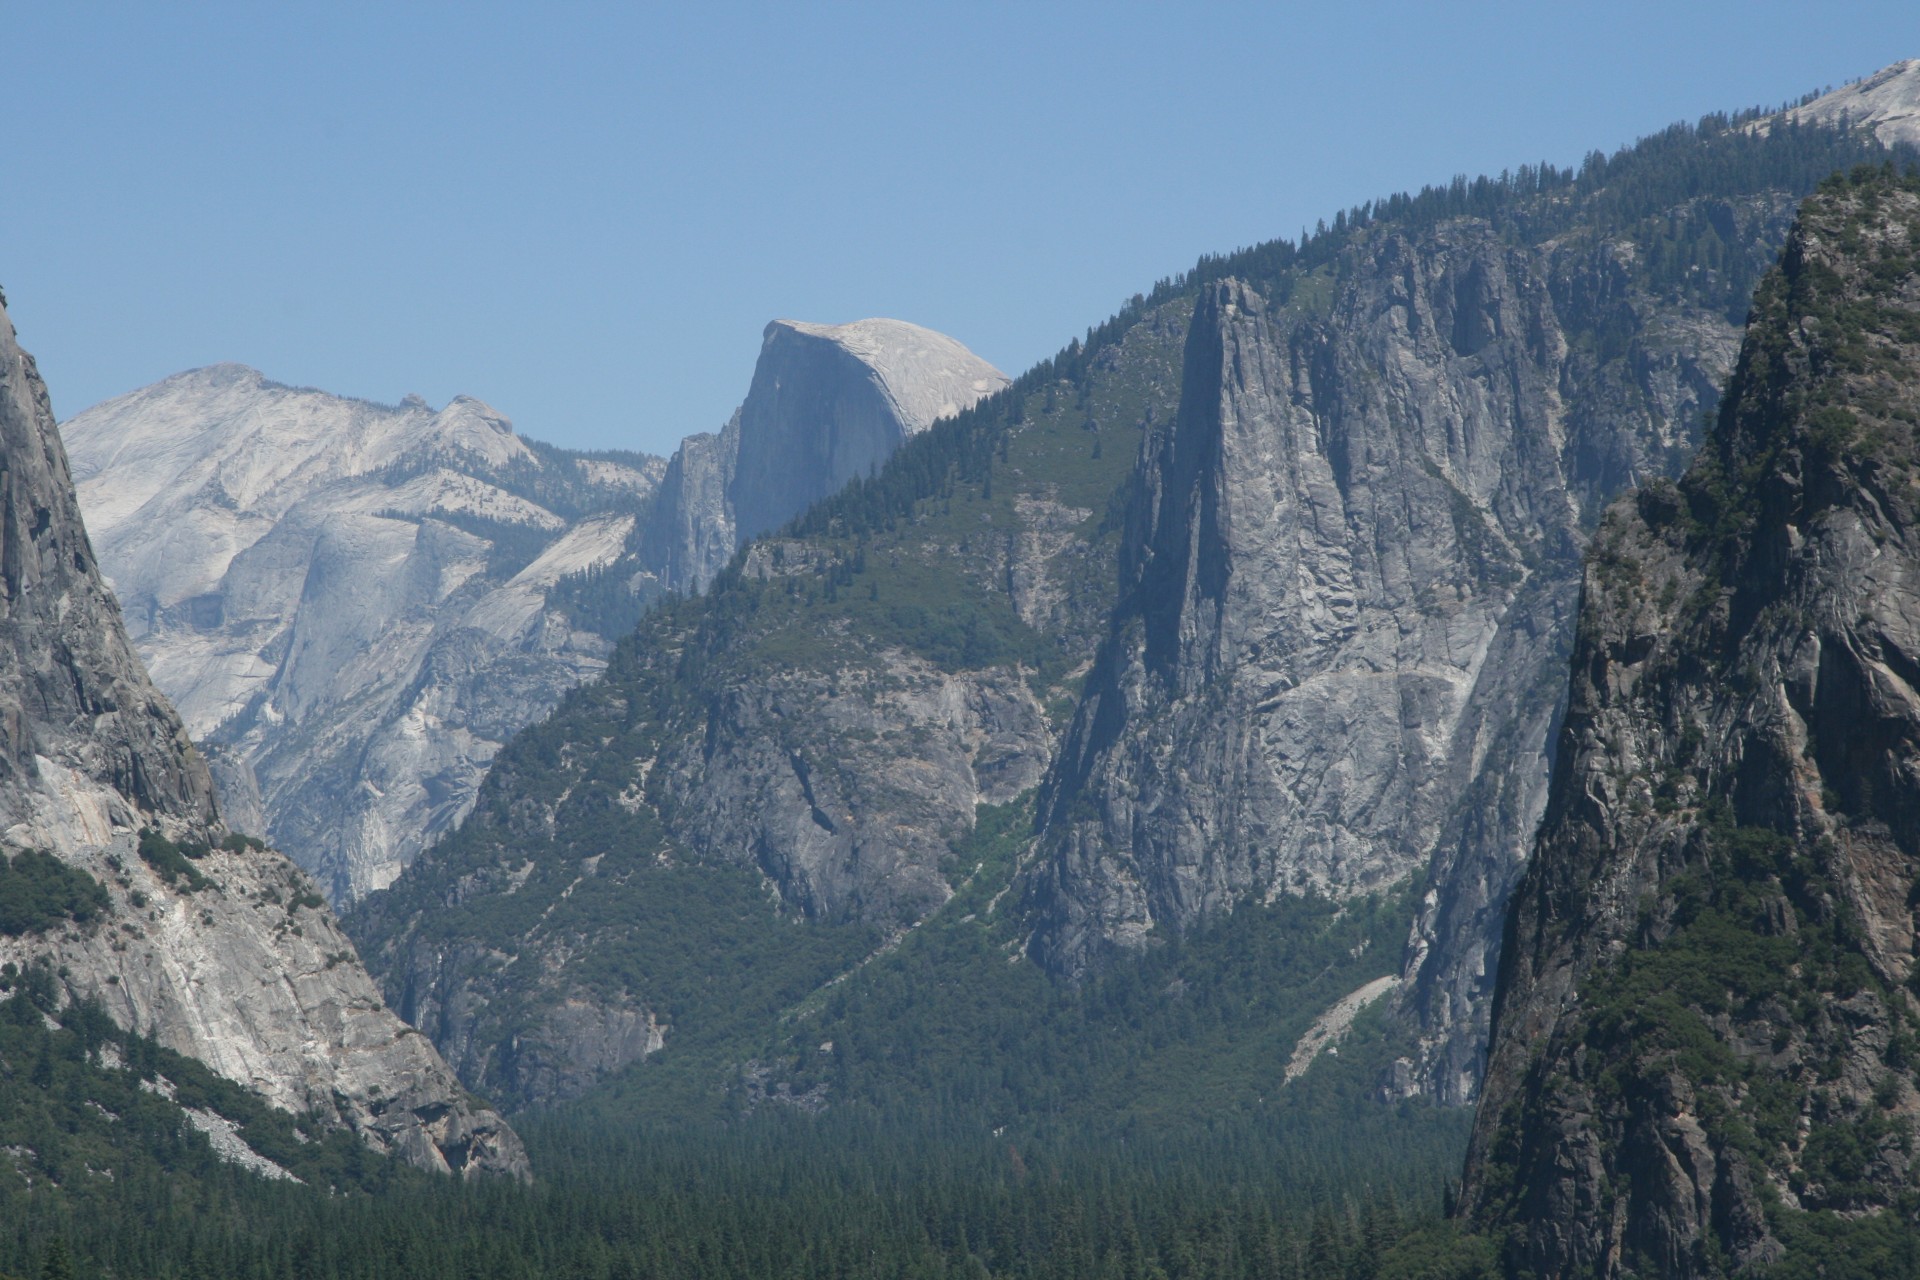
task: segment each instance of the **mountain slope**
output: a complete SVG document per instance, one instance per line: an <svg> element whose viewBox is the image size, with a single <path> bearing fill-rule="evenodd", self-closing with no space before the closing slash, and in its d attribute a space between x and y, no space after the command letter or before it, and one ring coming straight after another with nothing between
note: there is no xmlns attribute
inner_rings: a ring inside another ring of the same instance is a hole
<svg viewBox="0 0 1920 1280"><path fill-rule="evenodd" d="M85 411L66 425L82 503L139 649L197 737L209 746L228 815L289 849L340 901L388 882L421 847L460 819L497 745L602 665L610 641L572 620L553 598L562 579L616 561L660 476L658 459L579 459L524 442L487 406L462 397L436 413L415 399L393 408L272 384L250 369L225 364L180 375Z"/></svg>
<svg viewBox="0 0 1920 1280"><path fill-rule="evenodd" d="M215 810L211 780L178 718L147 677L126 639L117 605L99 577L44 387L0 311L0 724L0 850L9 865L0 880L0 969L10 986L36 972L44 979L43 1003L92 1002L123 1028L147 1035L312 1124L350 1129L374 1147L433 1169L524 1172L518 1139L493 1112L470 1102L432 1047L388 1011L308 880L279 854L226 835Z"/></svg>
<svg viewBox="0 0 1920 1280"><path fill-rule="evenodd" d="M740 530L760 531L881 461L901 441L1005 380L952 339L900 321L870 320L835 327L780 321L770 325L753 386L726 439L690 438L669 463L635 454L578 455L523 440L489 407L462 396L437 413L415 398L393 408L277 385L238 365L191 371L83 412L65 427L85 508L143 657L210 753L228 816L288 849L342 903L382 886L464 816L498 746L603 667L612 641L663 588L699 587L733 553Z"/></svg>
<svg viewBox="0 0 1920 1280"><path fill-rule="evenodd" d="M1424 886L1398 1003L1416 1038L1389 1087L1467 1103L1477 1092L1503 906L1542 810L1578 579L1578 551L1611 494L1685 464L1697 422L1731 365L1741 297L1783 235L1794 189L1830 134L1780 128L1771 154L1736 120L1669 132L1566 177L1523 170L1510 202L1479 217L1361 216L1323 243L1320 263L1273 288L1228 281L1197 310L1179 416L1148 431L1122 546L1120 606L1043 797L1041 854L1028 887L1038 959L1068 975L1152 937L1285 892L1347 898L1403 883Z"/></svg>
<svg viewBox="0 0 1920 1280"><path fill-rule="evenodd" d="M1891 65L1862 80L1816 98L1785 113L1785 118L1793 123L1868 129L1882 144L1920 146L1920 59L1909 59Z"/></svg>
<svg viewBox="0 0 1920 1280"><path fill-rule="evenodd" d="M504 752L467 827L350 921L388 992L477 1083L520 1101L579 1091L618 1067L775 1017L845 960L942 910L971 884L963 845L982 806L1001 806L1044 779L1037 846L1022 849L993 910L1015 917L1014 952L1067 976L1123 962L1275 892L1414 903L1397 1012L1407 1032L1394 1090L1466 1102L1477 1088L1502 908L1543 801L1583 541L1606 500L1626 485L1680 468L1736 350L1735 323L1803 193L1836 164L1886 153L1870 139L1809 126L1758 134L1725 117L1662 134L1575 173L1539 170L1395 198L1339 218L1325 235L1202 262L979 405L905 443L886 466L747 548L699 598L653 614L598 681ZM775 979L773 951L752 951L753 999L738 972L698 973L713 917L666 913L667 885L690 898L726 889L728 927L765 948L821 948ZM1380 690L1352 725L1311 699L1336 685ZM1270 741L1239 728L1272 698L1292 717ZM1305 782L1275 786L1278 761Z"/></svg>
<svg viewBox="0 0 1920 1280"><path fill-rule="evenodd" d="M384 970L398 1008L447 1048L468 1079L517 1102L571 1095L659 1047L775 1015L953 894L952 842L972 829L978 805L1009 803L1038 783L1050 755L1061 658L1035 626L1070 617L1091 637L1105 588L1082 538L1128 463L1123 449L1086 468L1093 445L1079 409L1064 401L1007 456L1035 482L983 498L958 486L917 518L894 519L894 537L763 538L718 577L706 595L661 606L618 649L603 680L579 690L503 752L464 828L430 852L423 866L353 912L354 931ZM1165 392L1180 325L1145 325L1090 404L1121 416ZM954 438L1000 422L1007 406L996 397L906 442L897 458L944 471ZM1033 537L1006 538L1007 519L1034 520ZM1015 600L995 590L1012 573L1025 585Z"/></svg>
<svg viewBox="0 0 1920 1280"><path fill-rule="evenodd" d="M1919 1113L1916 884L1920 884L1920 357L1920 182L1869 169L1828 183L1804 205L1778 267L1760 286L1739 363L1712 435L1682 483L1650 486L1609 513L1588 560L1570 700L1546 821L1510 918L1487 1085L1466 1177L1466 1205L1483 1226L1506 1235L1511 1267L1523 1274L1708 1276L1781 1258L1811 1213L1916 1224L1913 1116Z"/></svg>

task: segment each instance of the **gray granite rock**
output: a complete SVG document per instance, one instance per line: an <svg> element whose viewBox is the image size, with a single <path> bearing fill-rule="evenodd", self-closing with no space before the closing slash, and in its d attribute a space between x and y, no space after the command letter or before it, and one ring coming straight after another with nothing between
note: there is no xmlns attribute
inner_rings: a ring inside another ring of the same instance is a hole
<svg viewBox="0 0 1920 1280"><path fill-rule="evenodd" d="M722 433L689 437L671 459L586 457L526 443L489 407L463 396L437 412L416 399L388 407L275 384L241 365L194 370L85 411L66 425L82 502L143 657L213 761L228 813L289 851L342 905L388 884L416 855L462 819L500 743L550 710L565 691L602 670L611 641L566 610L563 579L593 570L624 583L635 605L665 589L699 589L730 559L744 536L779 523L885 458L900 442L1006 381L954 340L902 321L868 320L840 326L773 322L746 403Z"/></svg>
<svg viewBox="0 0 1920 1280"><path fill-rule="evenodd" d="M1409 945L1400 1005L1422 1045L1398 1086L1462 1103L1476 1095L1502 908L1541 812L1584 540L1605 499L1636 480L1675 473L1691 452L1694 425L1730 365L1737 337L1724 316L1663 305L1632 288L1623 245L1581 238L1524 248L1470 218L1415 234L1389 229L1355 244L1311 307L1268 298L1234 280L1211 287L1193 316L1179 415L1149 429L1128 510L1119 611L1042 800L1047 856L1028 883L1037 957L1057 972L1075 974L1160 929L1183 930L1249 896L1310 893L1341 899L1424 880L1428 892ZM1598 359L1587 333L1611 323L1609 309L1640 335L1626 358ZM1758 201L1740 216L1758 237L1784 210Z"/></svg>
<svg viewBox="0 0 1920 1280"><path fill-rule="evenodd" d="M721 433L689 436L671 461L639 556L644 568L673 590L701 590L744 542L781 525L853 479L866 476L906 440L1006 385L1009 379L954 339L905 321L873 318L836 326L778 319L767 326L748 396Z"/></svg>
<svg viewBox="0 0 1920 1280"><path fill-rule="evenodd" d="M565 576L608 567L622 556L664 466L656 459L585 459L527 445L487 406L463 397L437 412L415 399L392 408L274 384L244 366L221 365L180 375L88 410L65 425L83 506L140 652L214 762L229 819L287 849L340 903L387 884L416 853L460 819L499 744L603 665L608 639L573 623L550 597Z"/></svg>
<svg viewBox="0 0 1920 1280"><path fill-rule="evenodd" d="M1485 1090L1466 1170L1464 1204L1480 1225L1508 1242L1514 1274L1708 1276L1779 1260L1781 1214L1824 1209L1851 1219L1892 1212L1913 1185L1908 1129L1920 1097L1909 1037L1920 948L1912 889L1920 875L1920 411L1920 190L1875 180L1811 197L1775 274L1762 284L1727 404L1698 461L1680 485L1651 484L1610 511L1588 557L1566 717L1545 820L1509 919Z"/></svg>
<svg viewBox="0 0 1920 1280"><path fill-rule="evenodd" d="M97 879L111 899L103 918L0 939L0 962L50 965L68 997L97 999L115 1021L195 1058L278 1106L355 1131L372 1146L431 1169L526 1174L518 1138L494 1112L471 1101L432 1046L390 1012L306 875L276 852L247 845L209 848L193 865L207 883L195 890L153 868L137 851L143 828L195 846L220 844L225 836L208 769L129 645L117 604L100 578L43 384L0 311L0 734L0 852L42 849Z"/></svg>

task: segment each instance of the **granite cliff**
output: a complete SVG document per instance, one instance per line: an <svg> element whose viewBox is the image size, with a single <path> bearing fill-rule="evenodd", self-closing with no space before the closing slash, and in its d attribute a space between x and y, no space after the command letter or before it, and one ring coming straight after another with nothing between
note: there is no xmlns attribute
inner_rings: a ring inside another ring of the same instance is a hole
<svg viewBox="0 0 1920 1280"><path fill-rule="evenodd" d="M1467 1212L1503 1242L1514 1274L1712 1276L1781 1259L1805 1214L1826 1209L1839 1221L1913 1220L1920 917L1920 436L1920 183L1871 168L1827 183L1804 206L1777 268L1760 285L1738 364L1710 438L1680 484L1651 484L1610 511L1588 557L1568 708L1545 821L1509 918L1485 1094L1465 1178Z"/></svg>
<svg viewBox="0 0 1920 1280"><path fill-rule="evenodd" d="M657 458L580 458L526 443L488 406L462 397L437 412L415 399L392 408L274 384L244 366L224 365L188 372L85 411L64 425L83 507L136 647L209 756L229 820L286 848L341 903L389 882L415 854L461 818L498 745L602 665L611 642L569 608L565 589L620 558L661 472Z"/></svg>
<svg viewBox="0 0 1920 1280"><path fill-rule="evenodd" d="M211 780L180 719L150 681L128 642L116 603L99 576L44 386L0 310L0 760L0 850L13 872L0 886L18 892L24 860L76 887L85 908L13 919L0 938L0 969L11 980L26 970L44 972L57 1002L94 1001L115 1022L195 1059L308 1124L349 1128L373 1147L435 1170L525 1173L518 1137L491 1110L471 1101L430 1043L390 1013L307 877L283 857L253 842L230 837L219 818Z"/></svg>
<svg viewBox="0 0 1920 1280"><path fill-rule="evenodd" d="M1738 348L1738 324L1805 191L1837 166L1888 154L1872 137L1813 125L1760 132L1725 117L1671 130L1574 172L1535 170L1398 197L1343 215L1321 235L1201 262L977 405L908 439L874 475L856 478L718 570L704 595L650 614L607 671L502 754L468 826L350 920L387 991L481 1088L521 1101L578 1093L629 1060L779 1024L794 1002L938 916L980 931L976 955L1004 946L1069 983L1111 971L1255 905L1274 930L1306 917L1279 904L1312 900L1372 921L1355 945L1392 958L1399 1051L1381 1063L1385 1092L1467 1103L1477 1095L1505 904L1543 811L1586 541L1612 496L1684 468ZM1030 841L1006 859L962 855L987 811L1002 830L1011 805L1027 817ZM729 978L690 986L683 957L721 948L719 937L747 939ZM726 491L718 467L747 440L747 411L708 446L707 495Z"/></svg>
<svg viewBox="0 0 1920 1280"><path fill-rule="evenodd" d="M1228 279L1203 293L1188 336L1179 412L1147 431L1121 546L1121 603L1042 801L1045 856L1026 892L1037 923L1034 954L1052 970L1075 975L1160 930L1186 931L1246 900L1308 893L1342 900L1426 881L1406 966L1406 1009L1426 1029L1425 1052L1402 1064L1398 1086L1462 1103L1473 1099L1501 909L1545 800L1548 750L1569 641L1580 549L1603 501L1632 481L1676 473L1692 451L1694 425L1731 365L1736 333L1723 311L1654 296L1633 282L1627 243L1572 234L1525 246L1485 222L1461 218L1418 233L1383 226L1340 251L1311 306ZM1766 245L1779 233L1785 202L1755 199L1727 210L1744 246ZM1633 336L1615 353L1594 339L1615 325Z"/></svg>
<svg viewBox="0 0 1920 1280"><path fill-rule="evenodd" d="M1637 221L1608 208L1620 189L1667 162L1697 176L1763 138L1844 128L1852 145L1910 146L1919 63L1901 65L1787 114L1703 122L1698 134L1675 129L1607 162L1592 156L1569 190L1523 212L1365 227L1314 272L1264 289L1231 279L1203 294L1188 343L1179 414L1148 429L1127 509L1118 609L1042 797L1040 854L1026 891L1038 960L1074 975L1161 932L1183 932L1246 901L1302 892L1346 901L1404 884L1420 890L1395 1003L1412 1040L1385 1089L1467 1104L1478 1094L1504 911L1544 809L1585 542L1608 502L1623 489L1680 472L1733 364L1746 293L1782 242L1794 203L1818 167L1673 202Z"/></svg>
<svg viewBox="0 0 1920 1280"><path fill-rule="evenodd" d="M839 327L775 321L741 412L721 435L690 437L669 462L636 454L580 455L523 440L484 403L461 397L437 412L415 399L390 407L275 384L241 365L194 370L85 411L65 426L83 506L138 649L208 755L228 818L291 852L341 905L388 884L417 854L460 822L500 744L551 710L565 691L601 671L614 642L663 588L696 589L733 555L741 536L779 523L1005 379L949 338L897 321L869 320Z"/></svg>
<svg viewBox="0 0 1920 1280"><path fill-rule="evenodd" d="M902 321L873 318L836 326L784 320L769 323L746 400L720 433L690 436L669 461L660 497L641 541L639 560L668 589L701 590L745 542L783 524L821 498L878 468L901 443L1005 386L1008 378L948 336Z"/></svg>

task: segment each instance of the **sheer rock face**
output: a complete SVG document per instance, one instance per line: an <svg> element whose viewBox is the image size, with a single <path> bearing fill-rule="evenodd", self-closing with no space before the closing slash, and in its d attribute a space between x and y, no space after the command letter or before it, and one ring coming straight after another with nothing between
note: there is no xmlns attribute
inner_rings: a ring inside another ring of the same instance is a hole
<svg viewBox="0 0 1920 1280"><path fill-rule="evenodd" d="M430 1044L388 1012L355 954L301 872L271 851L214 849L193 865L211 883L191 892L164 878L135 851L140 827L201 844L223 837L210 778L174 711L156 690L129 645L116 603L99 576L43 384L0 311L0 708L0 842L7 851L43 849L98 879L112 899L104 919L0 940L0 962L51 964L70 996L96 998L121 1025L148 1033L279 1105L356 1131L370 1144L428 1168L525 1173L518 1138L493 1112L474 1106Z"/></svg>
<svg viewBox="0 0 1920 1280"><path fill-rule="evenodd" d="M767 327L752 386L740 412L740 461L729 490L742 541L779 526L817 500L877 467L905 440L1006 385L1008 378L947 336L901 321L870 319L833 327L779 319Z"/></svg>
<svg viewBox="0 0 1920 1280"><path fill-rule="evenodd" d="M771 879L784 903L813 920L867 919L889 927L914 923L953 893L942 870L953 840L972 828L977 804L1008 804L1040 781L1055 744L1043 707L1018 670L998 668L952 674L896 649L879 655L875 665L826 671L786 670L718 688L700 731L676 736L659 757L659 804L672 815L671 833L690 849L755 865Z"/></svg>
<svg viewBox="0 0 1920 1280"><path fill-rule="evenodd" d="M581 460L529 447L485 404L462 397L438 412L413 399L395 409L274 384L240 365L190 371L84 412L66 425L82 504L144 660L210 754L228 818L289 850L340 903L386 884L427 844L462 818L499 743L550 708L563 692L603 667L608 641L571 623L548 599L559 579L617 561L661 473L659 459ZM529 544L520 557L502 556L507 538Z"/></svg>
<svg viewBox="0 0 1920 1280"><path fill-rule="evenodd" d="M1825 188L1807 203L1777 271L1762 284L1728 399L1700 460L1679 486L1653 485L1611 511L1588 560L1566 719L1545 824L1510 914L1485 1092L1464 1181L1468 1213L1515 1242L1509 1265L1525 1275L1698 1275L1778 1257L1765 1206L1876 1214L1912 1185L1910 1123L1920 1108L1911 1049L1920 837L1920 188L1875 179Z"/></svg>
<svg viewBox="0 0 1920 1280"><path fill-rule="evenodd" d="M1123 545L1122 604L1043 799L1049 854L1028 888L1038 959L1073 974L1160 928L1181 930L1251 894L1316 893L1348 898L1421 876L1431 887L1408 950L1403 1006L1422 1034L1422 1057L1402 1064L1396 1087L1463 1103L1475 1097L1503 905L1544 804L1550 746L1578 582L1578 551L1604 500L1636 480L1676 472L1692 449L1691 428L1731 364L1736 338L1724 316L1664 307L1632 289L1621 247L1587 239L1518 248L1471 219L1414 236L1388 231L1349 249L1321 307L1279 306L1236 281L1213 287L1192 320L1179 415L1147 434ZM1626 359L1598 360L1589 333L1617 321L1642 333ZM1739 214L1757 236L1781 211L1759 201Z"/></svg>
<svg viewBox="0 0 1920 1280"><path fill-rule="evenodd" d="M901 321L875 318L834 326L779 319L767 325L749 393L737 414L719 434L689 436L671 462L642 554L668 588L701 590L746 541L782 525L814 503L883 463L902 442L1007 385L1007 377L947 335Z"/></svg>
<svg viewBox="0 0 1920 1280"><path fill-rule="evenodd" d="M684 439L669 461L641 543L641 559L664 586L681 591L703 589L731 558L739 544L736 518L728 489L739 457L740 416L737 411L719 433L698 433Z"/></svg>

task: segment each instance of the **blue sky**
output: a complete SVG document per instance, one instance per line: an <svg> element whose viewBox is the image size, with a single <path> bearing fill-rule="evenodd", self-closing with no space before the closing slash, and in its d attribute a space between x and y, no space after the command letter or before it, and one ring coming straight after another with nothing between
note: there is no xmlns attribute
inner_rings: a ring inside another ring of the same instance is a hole
<svg viewBox="0 0 1920 1280"><path fill-rule="evenodd" d="M279 380L392 402L413 391L438 404L463 391L494 403L528 435L580 447L668 448L687 432L717 428L745 391L765 321L894 315L949 332L1013 374L1202 254L1268 239L1385 192L1545 159L1562 165L1703 112L1776 102L1920 54L1920 5L1871 1L1530 3L677 5L111 4L0 1L0 111L7 147L0 182L0 287L62 415L197 364L238 359Z"/></svg>

